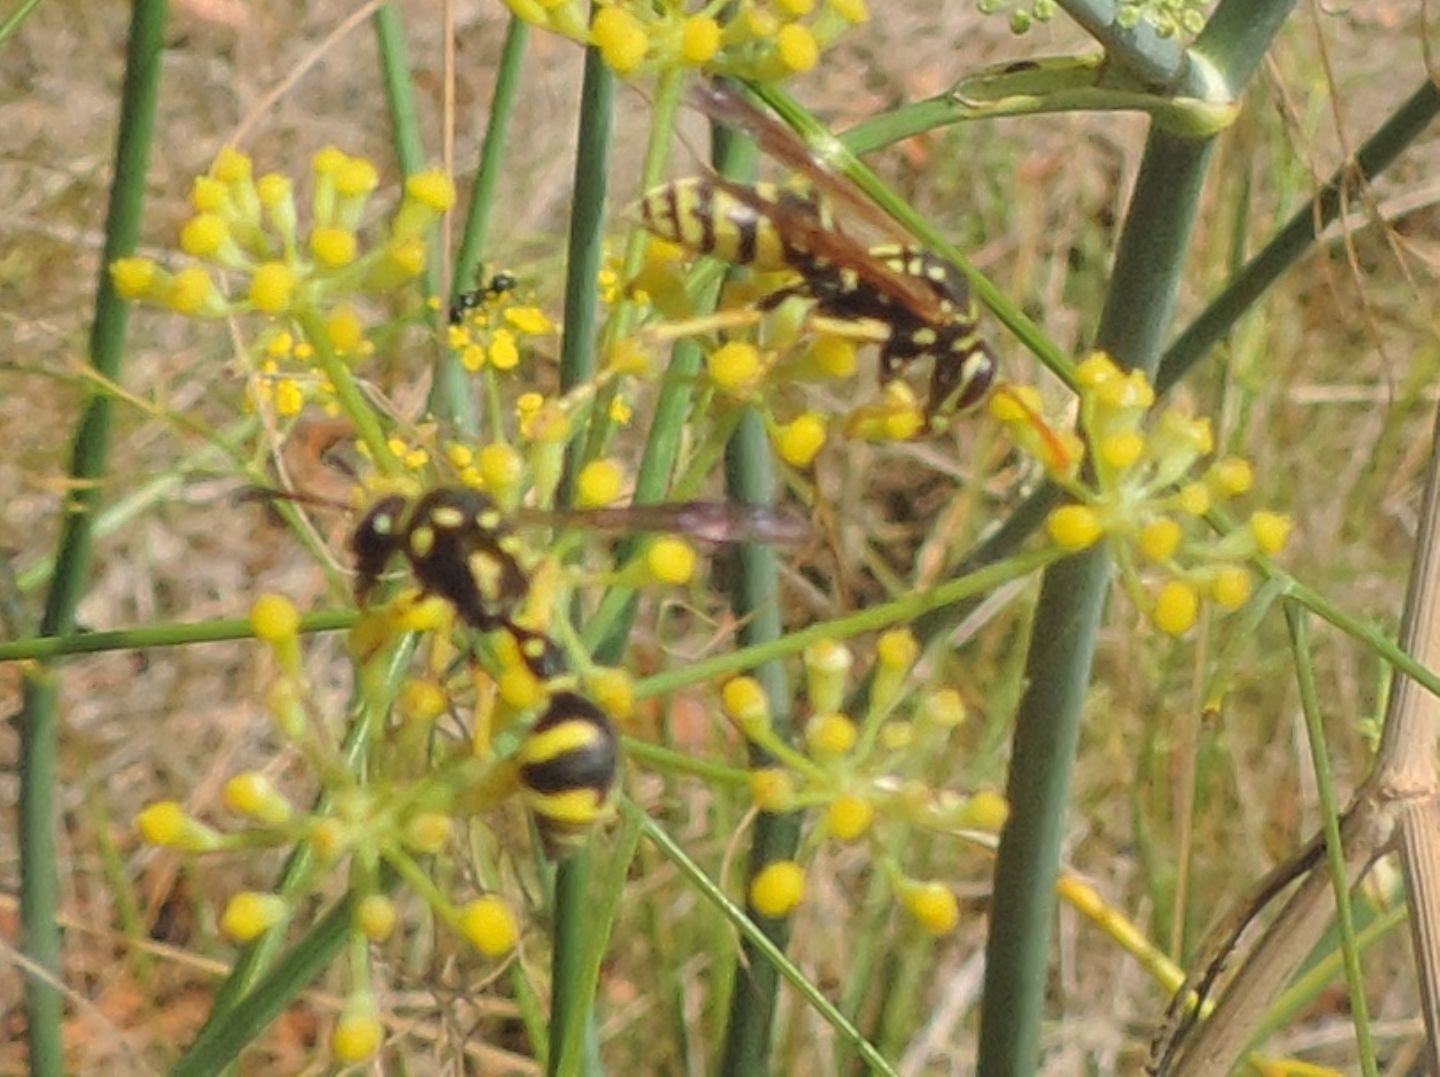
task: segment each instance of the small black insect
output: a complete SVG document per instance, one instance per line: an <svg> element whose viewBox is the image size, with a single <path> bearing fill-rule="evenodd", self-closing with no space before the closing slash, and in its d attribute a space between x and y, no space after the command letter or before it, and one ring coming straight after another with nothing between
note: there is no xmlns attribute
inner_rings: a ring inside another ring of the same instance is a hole
<svg viewBox="0 0 1440 1077"><path fill-rule="evenodd" d="M490 299L500 297L516 288L518 281L514 275L506 271L499 271L492 275L483 286L458 293L451 299L448 311L448 320L450 325L458 325L462 323L466 315Z"/></svg>

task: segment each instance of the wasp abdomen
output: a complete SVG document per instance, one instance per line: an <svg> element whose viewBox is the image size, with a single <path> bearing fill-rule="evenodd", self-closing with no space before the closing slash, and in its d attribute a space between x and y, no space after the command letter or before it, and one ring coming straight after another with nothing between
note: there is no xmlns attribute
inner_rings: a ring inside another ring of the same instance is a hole
<svg viewBox="0 0 1440 1077"><path fill-rule="evenodd" d="M619 762L618 741L609 718L591 701L575 693L563 692L552 696L548 709L522 741L516 757L524 799L533 814L548 856L556 859L577 849L591 828L608 815Z"/></svg>
<svg viewBox="0 0 1440 1077"><path fill-rule="evenodd" d="M710 255L735 265L750 267L766 273L792 268L795 255L769 217L768 208L780 205L784 199L805 199L802 195L782 191L773 184L762 183L745 190L754 198L752 203L705 177L692 177L672 182L648 191L641 199L640 212L645 225L653 234L695 252ZM805 198L806 205L813 207L814 202Z"/></svg>

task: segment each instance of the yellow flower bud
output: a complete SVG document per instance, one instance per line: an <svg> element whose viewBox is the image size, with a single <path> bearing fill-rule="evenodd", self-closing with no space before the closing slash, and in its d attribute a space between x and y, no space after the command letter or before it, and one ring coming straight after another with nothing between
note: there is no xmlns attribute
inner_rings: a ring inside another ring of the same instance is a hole
<svg viewBox="0 0 1440 1077"><path fill-rule="evenodd" d="M1182 528L1179 523L1167 517L1163 517L1147 523L1138 535L1138 547L1143 555L1152 562L1161 563L1168 561L1179 547L1183 534Z"/></svg>
<svg viewBox="0 0 1440 1077"><path fill-rule="evenodd" d="M1172 579L1162 587L1152 611L1152 619L1157 628L1169 635L1181 636L1192 627L1198 615L1199 599L1194 587L1182 581Z"/></svg>
<svg viewBox="0 0 1440 1077"><path fill-rule="evenodd" d="M807 724L805 730L805 739L811 754L818 758L835 758L851 750L856 742L858 733L854 723L846 716L840 713L814 715Z"/></svg>
<svg viewBox="0 0 1440 1077"><path fill-rule="evenodd" d="M768 699L758 680L748 676L739 676L727 681L721 691L722 704L726 713L744 729L769 725L770 711Z"/></svg>
<svg viewBox="0 0 1440 1077"><path fill-rule="evenodd" d="M520 362L520 353L514 335L511 331L502 328L495 330L491 337L488 355L489 362L498 370L503 371L513 370Z"/></svg>
<svg viewBox="0 0 1440 1077"><path fill-rule="evenodd" d="M843 794L831 803L827 809L826 822L829 833L839 840L848 842L857 840L868 832L873 822L875 813L873 805L869 801L852 794Z"/></svg>
<svg viewBox="0 0 1440 1077"><path fill-rule="evenodd" d="M683 585L692 579L696 564L696 553L683 539L672 536L659 537L648 545L645 556L647 567L657 582L674 586Z"/></svg>
<svg viewBox="0 0 1440 1077"><path fill-rule="evenodd" d="M814 35L807 27L796 23L786 25L779 30L775 39L780 60L789 71L797 73L808 71L817 64L820 53L819 44Z"/></svg>
<svg viewBox="0 0 1440 1077"><path fill-rule="evenodd" d="M594 508L611 504L619 497L623 489L625 476L619 464L614 459L593 460L583 467L578 478L576 504L583 508Z"/></svg>
<svg viewBox="0 0 1440 1077"><path fill-rule="evenodd" d="M446 847L453 832L453 822L449 817L439 812L418 812L408 820L405 829L407 841L410 847L421 853L430 854L438 853Z"/></svg>
<svg viewBox="0 0 1440 1077"><path fill-rule="evenodd" d="M224 934L238 942L249 942L284 920L288 914L288 908L284 899L277 895L246 891L236 894L231 898L222 914L219 925Z"/></svg>
<svg viewBox="0 0 1440 1077"><path fill-rule="evenodd" d="M926 932L937 937L942 937L951 933L958 924L959 916L958 902L952 890L937 882L910 883L900 888L899 895L905 908Z"/></svg>
<svg viewBox="0 0 1440 1077"><path fill-rule="evenodd" d="M330 1039L331 1050L336 1060L344 1064L360 1063L370 1058L378 1051L383 1037L383 1028L373 1010L373 1003L366 1002L358 1006L348 1005L337 1022Z"/></svg>
<svg viewBox="0 0 1440 1077"><path fill-rule="evenodd" d="M1266 511L1256 511L1249 521L1250 529L1261 551L1272 556L1279 553L1287 544L1293 521L1287 515Z"/></svg>
<svg viewBox="0 0 1440 1077"><path fill-rule="evenodd" d="M817 412L806 412L790 422L778 428L774 439L777 452L785 461L795 467L808 469L824 444L826 432L825 419Z"/></svg>
<svg viewBox="0 0 1440 1077"><path fill-rule="evenodd" d="M259 596L252 606L250 616L251 626L257 637L267 642L274 643L297 635L300 622L300 616L294 604L283 595L268 593Z"/></svg>
<svg viewBox="0 0 1440 1077"><path fill-rule="evenodd" d="M134 300L143 297L157 279L158 267L151 259L140 257L127 257L115 260L110 266L110 275L116 291L123 299Z"/></svg>
<svg viewBox="0 0 1440 1077"><path fill-rule="evenodd" d="M290 307L298 281L294 269L282 262L269 262L258 267L252 276L249 297L251 303L256 310L267 314L276 315L286 312Z"/></svg>
<svg viewBox="0 0 1440 1077"><path fill-rule="evenodd" d="M182 228L180 236L180 247L185 253L197 258L208 258L216 254L229 238L229 228L223 218L214 213L200 213L188 220Z"/></svg>
<svg viewBox="0 0 1440 1077"><path fill-rule="evenodd" d="M617 73L624 74L635 68L644 58L648 49L649 39L644 28L637 18L627 9L616 6L601 8L595 15L591 25L591 42L600 49L604 62Z"/></svg>
<svg viewBox="0 0 1440 1077"><path fill-rule="evenodd" d="M721 42L721 32L718 22L710 15L693 15L683 21L681 35L681 56L685 63L696 66L709 62L719 50Z"/></svg>
<svg viewBox="0 0 1440 1077"><path fill-rule="evenodd" d="M755 876L748 891L751 908L765 917L778 918L789 915L804 897L804 874L799 864L789 860L770 863Z"/></svg>
<svg viewBox="0 0 1440 1077"><path fill-rule="evenodd" d="M393 902L386 896L379 894L371 894L362 899L357 905L355 913L355 927L369 941L378 942L390 937L397 920L397 911Z"/></svg>
<svg viewBox="0 0 1440 1077"><path fill-rule="evenodd" d="M1088 506L1077 504L1063 505L1052 511L1046 521L1047 531L1053 541L1061 548L1072 551L1082 550L1094 544L1104 534L1099 516Z"/></svg>
<svg viewBox="0 0 1440 1077"><path fill-rule="evenodd" d="M1217 570L1210 584L1210 593L1215 602L1226 609L1235 610L1248 601L1253 592L1253 578L1248 569L1239 565L1225 565Z"/></svg>
<svg viewBox="0 0 1440 1077"><path fill-rule="evenodd" d="M517 306L505 309L503 317L515 330L532 335L543 335L555 332L555 327L541 309L534 306Z"/></svg>
<svg viewBox="0 0 1440 1077"><path fill-rule="evenodd" d="M274 389L274 404L276 413L282 417L288 418L297 415L303 410L305 403L305 394L301 385L294 378L283 378L276 383Z"/></svg>
<svg viewBox="0 0 1440 1077"><path fill-rule="evenodd" d="M519 931L514 915L504 901L492 894L469 902L460 912L460 930L467 940L486 957L495 958L503 956L513 949L518 939Z"/></svg>
<svg viewBox="0 0 1440 1077"><path fill-rule="evenodd" d="M1210 510L1212 503L1210 491L1202 482L1191 482L1182 487L1178 493L1178 503L1180 510L1192 516L1201 517Z"/></svg>
<svg viewBox="0 0 1440 1077"><path fill-rule="evenodd" d="M1139 460L1144 451L1145 445L1143 438L1139 434L1127 431L1111 434L1101 439L1097 453L1100 460L1115 470L1126 470Z"/></svg>
<svg viewBox="0 0 1440 1077"><path fill-rule="evenodd" d="M710 377L719 388L731 393L739 393L754 388L764 376L764 370L760 355L754 345L745 342L733 341L725 344L711 353L707 361L707 367Z"/></svg>
<svg viewBox="0 0 1440 1077"><path fill-rule="evenodd" d="M1210 478L1217 493L1224 497L1238 496L1248 492L1253 487L1254 479L1253 468L1249 461L1240 457L1227 457L1215 463L1210 472Z"/></svg>
<svg viewBox="0 0 1440 1077"><path fill-rule="evenodd" d="M777 767L752 769L747 777L750 794L757 808L763 811L775 814L786 812L792 809L795 790L792 777L788 771Z"/></svg>
<svg viewBox="0 0 1440 1077"><path fill-rule="evenodd" d="M268 825L277 826L289 820L294 813L290 803L275 787L267 776L257 771L248 771L232 776L223 787L223 801L232 810Z"/></svg>
<svg viewBox="0 0 1440 1077"><path fill-rule="evenodd" d="M356 257L358 242L355 233L348 229L336 227L321 227L313 230L310 237L310 249L320 266L331 269L337 269L351 264Z"/></svg>
<svg viewBox="0 0 1440 1077"><path fill-rule="evenodd" d="M988 831L997 831L1001 829L1008 818L1009 810L1008 801L999 793L981 790L972 795L966 804L962 817L962 824Z"/></svg>
<svg viewBox="0 0 1440 1077"><path fill-rule="evenodd" d="M922 702L918 717L923 721L938 728L953 729L963 724L966 718L966 710L965 705L958 691L951 688L934 691Z"/></svg>

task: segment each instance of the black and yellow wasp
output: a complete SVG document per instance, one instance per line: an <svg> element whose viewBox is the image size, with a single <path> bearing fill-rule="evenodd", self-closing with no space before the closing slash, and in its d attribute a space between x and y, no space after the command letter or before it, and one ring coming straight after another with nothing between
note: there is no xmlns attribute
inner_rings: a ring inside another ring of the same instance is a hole
<svg viewBox="0 0 1440 1077"><path fill-rule="evenodd" d="M993 353L977 331L978 311L965 275L952 264L908 239L869 247L844 231L831 205L841 204L891 233L896 229L857 188L832 171L790 129L714 82L697 91L697 105L714 120L752 134L767 153L810 184L803 188L763 183L743 186L713 174L677 180L648 191L641 199L638 212L648 231L691 251L761 272L792 271L800 282L765 297L762 310L795 295L813 300L818 313L840 321L872 321L885 327L880 349L880 378L883 385L900 376L907 365L926 358L933 362L926 409L930 418L973 407L983 399L996 373Z"/></svg>
<svg viewBox="0 0 1440 1077"><path fill-rule="evenodd" d="M513 526L526 524L595 529L681 533L711 544L749 540L790 543L803 540L809 525L779 509L728 502L701 501L556 512L521 509L506 517L486 495L464 486L438 486L415 498L389 494L368 510L351 535L350 546L355 557L357 602L365 604L391 559L402 557L425 592L447 599L464 623L481 632L505 631L513 637L532 672L543 679L563 673L564 655L548 636L516 624L514 614L529 595L531 579L522 561L523 546ZM606 714L591 701L574 692L557 692L522 741L516 756L518 782L549 857L561 857L579 845L590 827L607 814L618 767L618 738Z"/></svg>

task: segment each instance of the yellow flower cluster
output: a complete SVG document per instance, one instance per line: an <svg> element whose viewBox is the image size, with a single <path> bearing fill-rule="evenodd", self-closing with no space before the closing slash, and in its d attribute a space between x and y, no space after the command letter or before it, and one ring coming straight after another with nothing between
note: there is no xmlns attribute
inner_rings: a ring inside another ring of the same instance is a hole
<svg viewBox="0 0 1440 1077"><path fill-rule="evenodd" d="M897 830L917 826L941 832L999 829L1008 813L1003 797L983 791L966 797L933 784L954 771L952 733L966 721L964 704L955 690L920 691L911 685L919 655L918 643L908 629L886 631L876 640L866 712L858 720L843 710L854 660L852 650L837 641L823 639L804 653L809 716L803 731L803 751L782 741L772 729L770 704L759 682L748 676L735 677L720 687L721 708L747 738L776 762L750 772L750 791L757 809L774 814L816 808L823 821L807 837L796 860L773 862L754 878L749 896L753 909L769 918L789 915L803 899L804 863L827 837L846 844L863 842L915 922L934 935L945 935L959 922L954 893L941 882L910 879L897 860Z"/></svg>
<svg viewBox="0 0 1440 1077"><path fill-rule="evenodd" d="M682 67L759 81L775 81L814 68L822 52L852 27L869 19L865 0L744 0L728 5L710 4L695 12L679 0L663 0L659 3L616 0L600 5L587 25L588 4L582 0L505 0L512 11L526 21L598 48L607 64L620 75L633 76Z"/></svg>
<svg viewBox="0 0 1440 1077"><path fill-rule="evenodd" d="M1245 524L1217 537L1208 517L1254 485L1250 462L1236 456L1210 460L1215 445L1209 421L1169 407L1152 416L1155 392L1141 372L1123 372L1107 355L1096 353L1078 365L1081 436L1055 432L1040 416L1039 396L1026 387L1011 387L991 397L990 414L1004 422L1014 442L1042 462L1049 477L1066 491L1072 501L1052 511L1045 524L1050 540L1065 550L1079 551L1108 538L1126 583L1138 605L1163 632L1179 636L1193 627L1204 598L1229 611L1249 600L1255 580L1247 563L1280 552L1289 536L1289 519L1273 512L1255 511ZM1146 567L1155 582L1144 579Z"/></svg>
<svg viewBox="0 0 1440 1077"><path fill-rule="evenodd" d="M346 295L388 293L410 284L424 268L429 232L454 201L453 183L441 172L423 172L408 178L403 200L378 243L364 250L358 233L379 178L375 165L329 146L315 154L309 231L302 231L291 178L275 172L255 177L251 158L229 146L218 155L209 173L196 179L190 195L194 213L181 227L178 246L196 263L173 273L142 257L118 259L109 269L117 291L125 298L165 306L188 316L213 318L249 311L281 319L305 311L326 313L330 344L339 354L360 354L366 342L358 315L340 303ZM228 291L218 282L217 271L226 275Z"/></svg>
<svg viewBox="0 0 1440 1077"><path fill-rule="evenodd" d="M222 802L239 824L221 831L194 818L175 800L151 803L135 818L136 829L147 843L188 852L253 851L274 848L309 848L319 866L345 875L354 901L347 1001L330 1039L333 1053L342 1062L358 1062L377 1052L384 1033L371 994L365 945L388 939L398 921L397 906L385 892L379 865L388 864L400 878L425 877L417 858L444 855L458 846L460 821L502 803L515 791L514 763L463 739L448 741L448 753L437 751L433 722L448 709L448 687L440 682L447 661L432 662L431 675L411 677L401 688L392 726L376 729L367 782L342 762L343 746L327 734L340 723L308 720L315 703L305 679L299 644L301 617L291 602L278 595L261 595L252 606L250 621L254 635L270 649L278 671L266 701L281 730L321 779L327 794L310 810L297 806L266 772L248 771L234 775L223 785ZM455 904L437 885L418 888L436 916L488 960L504 959L516 946L520 928L510 905L496 893L482 893ZM241 944L283 929L326 880L317 869L308 890L287 895L243 890L230 897L218 920L224 935ZM627 688L604 670L605 698L623 703Z"/></svg>

